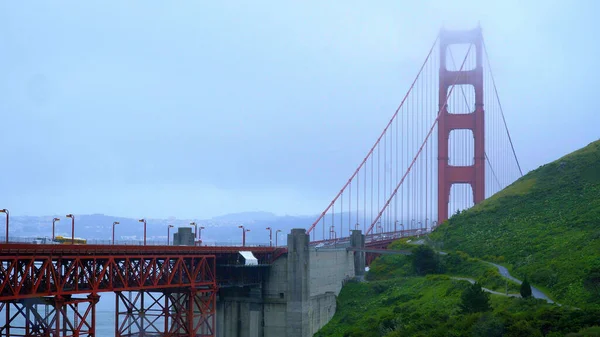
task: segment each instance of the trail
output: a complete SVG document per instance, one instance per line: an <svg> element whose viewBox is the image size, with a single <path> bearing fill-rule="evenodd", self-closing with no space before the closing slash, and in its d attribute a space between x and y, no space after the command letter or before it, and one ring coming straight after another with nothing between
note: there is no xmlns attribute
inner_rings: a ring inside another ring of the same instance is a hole
<svg viewBox="0 0 600 337"><path fill-rule="evenodd" d="M506 267L487 261L486 261L481 260L484 262L494 266L498 269L499 272L502 276L519 284L519 285L522 284L522 281L516 278L511 275ZM531 285L532 295L534 298L546 300L549 303L555 303L553 300L552 300L545 294L537 288ZM557 304L559 305L561 304L556 303Z"/></svg>
<svg viewBox="0 0 600 337"><path fill-rule="evenodd" d="M519 294L508 294L496 291L486 288L482 287L482 290L489 293L502 296L519 298L522 296ZM451 279L468 281L469 282L473 285L476 281L474 279L462 277L451 277Z"/></svg>
<svg viewBox="0 0 600 337"><path fill-rule="evenodd" d="M522 281L516 278L510 274L507 268L498 264L487 261L480 260L497 268L501 276L522 285ZM546 301L551 304L554 303L560 306L560 304L553 301L547 295L537 288L531 285L532 296L537 299L541 299ZM413 242L408 242L416 245L421 245L425 244L425 240L421 239ZM474 284L475 280L467 278L453 277L453 279L465 280ZM486 291L491 293L500 295L507 296L506 294L498 292L483 288ZM520 295L514 294L509 294L508 297L521 297ZM437 251L441 255L446 255L449 253L441 251Z"/></svg>

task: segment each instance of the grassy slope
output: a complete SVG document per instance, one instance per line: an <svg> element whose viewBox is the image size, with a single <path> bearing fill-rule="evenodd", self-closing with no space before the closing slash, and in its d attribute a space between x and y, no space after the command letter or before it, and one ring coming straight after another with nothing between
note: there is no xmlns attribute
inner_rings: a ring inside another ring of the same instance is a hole
<svg viewBox="0 0 600 337"><path fill-rule="evenodd" d="M563 336L567 333L579 331L587 327L600 324L600 312L575 310L548 304L541 300L531 299L527 300L491 295L492 311L487 313L461 314L459 307L461 293L468 286L467 282L454 280L445 275L429 275L425 277L404 277L366 283L347 283L338 297L338 305L336 313L330 322L314 336L317 337L371 337L428 336L434 337L465 336L544 336ZM498 332L493 335L490 330Z"/></svg>
<svg viewBox="0 0 600 337"><path fill-rule="evenodd" d="M531 172L491 198L467 211L453 217L429 236L438 248L463 251L472 256L498 261L508 266L517 276L529 278L533 283L549 290L559 302L576 305L598 303L599 299L584 289L582 279L591 266L600 264L600 140L584 148Z"/></svg>
<svg viewBox="0 0 600 337"><path fill-rule="evenodd" d="M507 288L510 294L519 293L520 286L517 283L507 280L500 275L496 267L490 265L477 259L473 258L462 252L452 252L448 255L440 255L442 269L440 272L450 276L465 277L473 279L480 283L483 287L504 293ZM392 278L416 276L412 264L412 257L403 255L383 255L374 261L367 276L370 281L383 280ZM407 239L401 239L391 244L389 249L406 250L412 250L417 246L406 243Z"/></svg>

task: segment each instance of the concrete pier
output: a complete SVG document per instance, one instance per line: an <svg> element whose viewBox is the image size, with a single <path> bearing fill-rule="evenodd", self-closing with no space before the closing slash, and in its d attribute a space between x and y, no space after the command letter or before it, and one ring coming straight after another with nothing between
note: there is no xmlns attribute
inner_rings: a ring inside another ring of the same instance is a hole
<svg viewBox="0 0 600 337"><path fill-rule="evenodd" d="M309 237L304 229L293 229L288 236L288 252L272 263L269 268L256 268L256 272L261 273L261 282L254 284L242 284L219 289L217 301L217 337L311 337L332 318L336 309L336 298L345 282L352 279L364 277L365 261L364 252L347 251L347 247L364 248L364 235L359 231L353 231L350 242L344 245L316 248L309 245ZM253 268L251 265L243 268Z"/></svg>

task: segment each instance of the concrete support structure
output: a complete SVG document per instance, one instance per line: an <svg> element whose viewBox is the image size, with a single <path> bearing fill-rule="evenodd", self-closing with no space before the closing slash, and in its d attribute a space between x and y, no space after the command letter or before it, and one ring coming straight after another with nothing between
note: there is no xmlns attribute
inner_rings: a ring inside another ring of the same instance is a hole
<svg viewBox="0 0 600 337"><path fill-rule="evenodd" d="M191 227L179 227L177 232L173 234L173 245L176 246L193 246L194 244L194 234Z"/></svg>
<svg viewBox="0 0 600 337"><path fill-rule="evenodd" d="M316 248L309 245L309 237L304 229L293 229L288 236L288 253L274 261L268 269L262 269L263 281L259 284L236 287L220 288L217 300L217 337L311 337L332 318L336 309L336 298L345 282L356 277L360 278L364 277L365 257L363 252L347 251L348 245ZM364 248L364 235L359 231L353 231L350 247ZM243 268L254 268L259 272L260 268L249 266Z"/></svg>
<svg viewBox="0 0 600 337"><path fill-rule="evenodd" d="M310 273L309 264L310 263L309 246L310 236L301 229L294 229L288 236L287 275L287 295L286 318L286 336L291 337L299 337L308 336L310 330L308 317L310 288L309 290Z"/></svg>
<svg viewBox="0 0 600 337"><path fill-rule="evenodd" d="M354 252L354 269L355 277L361 281L364 279L366 263L366 257L364 252ZM356 248L365 248L365 236L361 234L361 230L353 230L350 239L350 243L351 247Z"/></svg>

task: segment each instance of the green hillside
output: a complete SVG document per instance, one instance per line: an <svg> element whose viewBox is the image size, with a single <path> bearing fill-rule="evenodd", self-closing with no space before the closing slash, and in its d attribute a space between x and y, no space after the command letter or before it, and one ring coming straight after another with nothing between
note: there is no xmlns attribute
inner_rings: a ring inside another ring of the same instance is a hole
<svg viewBox="0 0 600 337"><path fill-rule="evenodd" d="M504 289L513 294L520 290L501 279L496 270L489 270L489 264L470 257L465 253L436 254L431 248L420 245L411 245L408 240L404 239L392 243L391 249L412 250L413 255L384 255L374 261L367 275L368 282L350 282L344 286L338 298L336 312L332 320L314 337L370 337L433 336L517 337L600 336L600 310L585 308L580 309L552 304L533 298L516 298L504 296ZM489 296L489 308L465 312L463 299L470 285L463 277L477 280L482 286L499 292Z"/></svg>
<svg viewBox="0 0 600 337"><path fill-rule="evenodd" d="M564 336L573 337L600 336L599 317L600 312L596 310L575 310L548 304L541 300L530 299L524 300L491 295L491 308L488 312L464 313L460 310L461 295L468 286L467 282L454 280L445 275L428 275L424 277L405 277L379 281L346 284L339 295L336 313L330 322L313 337L400 337L407 336L430 337L456 337L463 336L486 337L543 337L555 337Z"/></svg>
<svg viewBox="0 0 600 337"><path fill-rule="evenodd" d="M526 277L535 285L547 290L558 302L579 306L588 304L600 306L600 140L529 173L504 190L469 210L454 216L429 236L435 248L451 251L463 251L471 256L501 263L506 266L519 278Z"/></svg>

